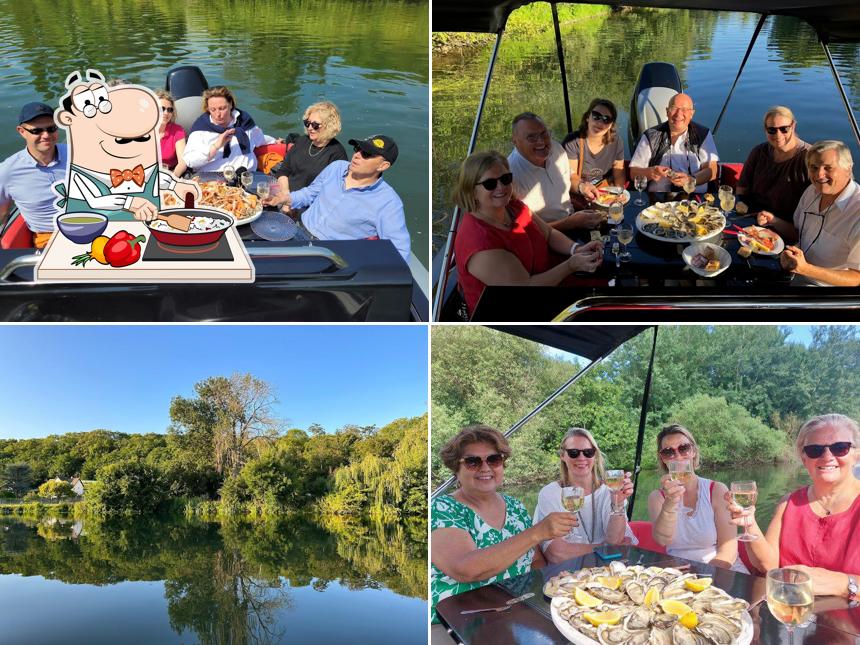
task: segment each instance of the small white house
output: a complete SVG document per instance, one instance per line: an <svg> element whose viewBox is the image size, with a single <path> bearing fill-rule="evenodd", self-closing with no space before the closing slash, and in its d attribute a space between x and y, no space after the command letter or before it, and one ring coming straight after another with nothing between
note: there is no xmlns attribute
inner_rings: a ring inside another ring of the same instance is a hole
<svg viewBox="0 0 860 645"><path fill-rule="evenodd" d="M85 493L87 486L88 486L94 483L94 480L83 480L74 476L71 480L72 489L74 493L78 496L83 496Z"/></svg>

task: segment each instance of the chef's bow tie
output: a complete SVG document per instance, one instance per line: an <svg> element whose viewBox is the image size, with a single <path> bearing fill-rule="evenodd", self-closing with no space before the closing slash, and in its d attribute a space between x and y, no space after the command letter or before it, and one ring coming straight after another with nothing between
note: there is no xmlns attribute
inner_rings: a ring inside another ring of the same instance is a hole
<svg viewBox="0 0 860 645"><path fill-rule="evenodd" d="M133 181L140 187L142 187L144 183L144 167L139 163L135 168L122 170L116 169L111 169L110 172L111 183L114 188L127 181Z"/></svg>

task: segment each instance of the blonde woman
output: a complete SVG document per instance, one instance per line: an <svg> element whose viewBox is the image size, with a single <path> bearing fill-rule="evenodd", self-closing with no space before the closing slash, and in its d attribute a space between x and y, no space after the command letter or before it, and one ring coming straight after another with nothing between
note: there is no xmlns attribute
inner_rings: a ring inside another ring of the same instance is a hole
<svg viewBox="0 0 860 645"><path fill-rule="evenodd" d="M549 563L560 562L592 551L595 547L605 543L620 544L628 540L632 543L637 543L623 512L612 514L612 491L605 485L606 473L604 458L594 438L588 430L574 427L568 430L563 439L559 450L560 462L560 478L544 487L540 492L533 522L535 525L553 512L566 512L561 500L563 487L581 487L586 495L578 515L577 529L571 534L545 541L541 545L544 556ZM633 490L629 472L625 472L621 489L617 494L616 505L622 509Z"/></svg>
<svg viewBox="0 0 860 645"><path fill-rule="evenodd" d="M159 100L162 112L158 132L160 139L161 159L163 164L178 177L182 176L187 167L182 157L186 143L186 134L183 128L175 123L175 104L173 96L165 90L157 89L155 93Z"/></svg>

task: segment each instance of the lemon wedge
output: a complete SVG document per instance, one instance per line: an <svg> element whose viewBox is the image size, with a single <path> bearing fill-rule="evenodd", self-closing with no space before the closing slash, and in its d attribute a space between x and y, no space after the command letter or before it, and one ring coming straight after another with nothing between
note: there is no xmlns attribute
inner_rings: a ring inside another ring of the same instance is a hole
<svg viewBox="0 0 860 645"><path fill-rule="evenodd" d="M578 605L593 608L601 604L602 601L580 588L576 588L574 594L574 598Z"/></svg>
<svg viewBox="0 0 860 645"><path fill-rule="evenodd" d="M660 590L655 587L651 587L647 592L644 599L644 605L650 609L653 605L660 602L661 598Z"/></svg>
<svg viewBox="0 0 860 645"><path fill-rule="evenodd" d="M692 630L694 628L698 625L698 618L696 612L690 611L685 614L679 619L680 624L687 628Z"/></svg>
<svg viewBox="0 0 860 645"><path fill-rule="evenodd" d="M712 578L700 578L698 579L689 579L685 581L685 587L690 590L698 593L710 587L712 583Z"/></svg>
<svg viewBox="0 0 860 645"><path fill-rule="evenodd" d="M620 622L622 615L616 611L610 610L611 611L599 612L585 612L582 617L596 627L602 624L614 625Z"/></svg>
<svg viewBox="0 0 860 645"><path fill-rule="evenodd" d="M681 617L692 612L692 609L684 603L673 599L666 599L659 602L660 606L664 612Z"/></svg>
<svg viewBox="0 0 860 645"><path fill-rule="evenodd" d="M621 585L621 578L616 576L599 576L596 580L604 586L608 588L613 590L617 590Z"/></svg>

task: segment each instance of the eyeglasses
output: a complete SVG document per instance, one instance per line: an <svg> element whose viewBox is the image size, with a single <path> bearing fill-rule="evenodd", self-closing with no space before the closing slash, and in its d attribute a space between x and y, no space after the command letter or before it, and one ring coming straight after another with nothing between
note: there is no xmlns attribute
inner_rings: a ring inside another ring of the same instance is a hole
<svg viewBox="0 0 860 645"><path fill-rule="evenodd" d="M467 456L458 460L465 466L467 470L475 471L480 469L485 460L481 457L477 456ZM497 453L487 455L486 460L487 465L491 468L496 468L501 467L505 462L506 458L504 455Z"/></svg>
<svg viewBox="0 0 860 645"><path fill-rule="evenodd" d="M609 124L613 122L613 117L610 115L605 115L599 112L593 110L590 114L591 119L597 121L601 121L606 124Z"/></svg>
<svg viewBox="0 0 860 645"><path fill-rule="evenodd" d="M690 112L694 111L694 107L671 107L667 108L667 113L682 112Z"/></svg>
<svg viewBox="0 0 860 645"><path fill-rule="evenodd" d="M359 153L363 159L369 159L379 155L374 153L365 151L358 146L353 146L354 152Z"/></svg>
<svg viewBox="0 0 860 645"><path fill-rule="evenodd" d="M788 125L783 126L771 127L765 127L766 133L772 136L776 134L778 130L781 134L786 134L790 131L794 124L793 123Z"/></svg>
<svg viewBox="0 0 860 645"><path fill-rule="evenodd" d="M21 127L29 133L36 136L40 135L45 132L52 134L58 132L58 126L55 124L53 124L44 128L40 127L30 129L22 125Z"/></svg>
<svg viewBox="0 0 860 645"><path fill-rule="evenodd" d="M594 457L596 453L596 448L589 448L587 449L565 449L566 452L570 459L574 459L578 458L581 453L584 456L589 459Z"/></svg>
<svg viewBox="0 0 860 645"><path fill-rule="evenodd" d="M820 457L824 454L825 449L829 449L830 453L835 457L844 457L853 447L852 442L834 442L836 443L822 445L820 444L809 444L803 447L802 449L806 456L812 459L816 459Z"/></svg>
<svg viewBox="0 0 860 645"><path fill-rule="evenodd" d="M168 107L162 106L161 108L162 112L169 113L173 113L174 111L174 107Z"/></svg>
<svg viewBox="0 0 860 645"><path fill-rule="evenodd" d="M691 443L685 443L678 446L677 449L669 447L661 449L658 453L665 458L673 458L677 454L683 457L689 454L689 453L693 447Z"/></svg>
<svg viewBox="0 0 860 645"><path fill-rule="evenodd" d="M317 131L321 128L322 124L321 123L305 119L303 123L305 127L312 130Z"/></svg>
<svg viewBox="0 0 860 645"><path fill-rule="evenodd" d="M549 138L550 134L548 130L544 129L542 132L530 134L525 137L528 142L533 144Z"/></svg>
<svg viewBox="0 0 860 645"><path fill-rule="evenodd" d="M513 179L512 173L506 173L498 177L486 179L475 184L483 186L485 190L490 191L495 190L499 181L506 186L511 184Z"/></svg>

